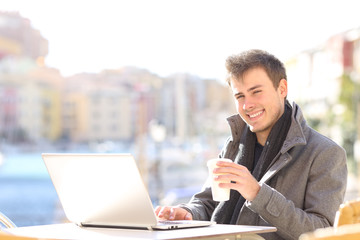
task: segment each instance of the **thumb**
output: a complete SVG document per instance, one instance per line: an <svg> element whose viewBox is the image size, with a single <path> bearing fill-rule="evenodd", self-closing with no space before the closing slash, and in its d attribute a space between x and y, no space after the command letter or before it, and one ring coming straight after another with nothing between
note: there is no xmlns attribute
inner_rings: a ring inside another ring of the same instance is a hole
<svg viewBox="0 0 360 240"><path fill-rule="evenodd" d="M186 214L184 219L187 220L192 220L192 216L191 213L188 213Z"/></svg>

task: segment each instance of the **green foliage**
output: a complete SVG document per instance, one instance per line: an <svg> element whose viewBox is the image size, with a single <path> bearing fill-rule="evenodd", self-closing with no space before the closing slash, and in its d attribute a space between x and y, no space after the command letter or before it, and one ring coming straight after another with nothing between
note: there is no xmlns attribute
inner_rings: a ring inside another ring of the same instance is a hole
<svg viewBox="0 0 360 240"><path fill-rule="evenodd" d="M354 81L348 74L344 74L341 78L341 82L339 99L339 103L345 107L344 113L342 114L341 125L343 136L343 146L347 152L348 158L349 167L349 171L356 172L354 155L354 145L356 140L358 136L357 130L357 126L360 119L358 119L360 115L358 111L358 107L360 98L360 84Z"/></svg>
<svg viewBox="0 0 360 240"><path fill-rule="evenodd" d="M350 76L348 74L344 74L341 78L341 89L339 97L339 102L342 104L346 107L346 111L344 113L343 118L344 122L349 123L353 125L354 121L356 117L355 115L357 111L356 110L357 103L360 96L360 88L359 84L352 80Z"/></svg>

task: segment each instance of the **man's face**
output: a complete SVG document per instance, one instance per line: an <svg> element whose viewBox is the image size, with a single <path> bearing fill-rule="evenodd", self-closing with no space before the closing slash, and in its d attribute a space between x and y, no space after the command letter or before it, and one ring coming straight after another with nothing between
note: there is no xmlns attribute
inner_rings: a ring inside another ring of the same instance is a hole
<svg viewBox="0 0 360 240"><path fill-rule="evenodd" d="M231 86L238 112L241 117L248 125L251 131L255 133L260 144L264 145L267 138L271 130L274 125L284 112L284 103L287 92L287 83L285 79L281 80L278 89L274 88L273 84L265 71L261 67L248 70L241 80L231 79Z"/></svg>

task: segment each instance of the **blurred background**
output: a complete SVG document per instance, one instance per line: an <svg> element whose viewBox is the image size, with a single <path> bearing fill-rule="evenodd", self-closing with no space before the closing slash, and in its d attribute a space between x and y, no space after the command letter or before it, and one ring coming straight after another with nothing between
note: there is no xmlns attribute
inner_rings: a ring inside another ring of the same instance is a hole
<svg viewBox="0 0 360 240"><path fill-rule="evenodd" d="M355 0L327 1L287 1L283 0L263 1L211 1L114 0L90 1L0 0L0 210L20 226L56 223L67 221L41 158L41 152L106 153L132 153L135 157L154 204L175 204L189 200L194 193L200 190L207 176L205 161L218 155L226 138L230 134L225 118L236 113L229 88L224 84L225 70L224 63L227 56L252 48L264 49L277 56L287 65L289 97L301 106L310 125L345 148L348 156L349 180L346 199L358 198L358 173L360 157L360 21L358 16L359 2Z"/></svg>

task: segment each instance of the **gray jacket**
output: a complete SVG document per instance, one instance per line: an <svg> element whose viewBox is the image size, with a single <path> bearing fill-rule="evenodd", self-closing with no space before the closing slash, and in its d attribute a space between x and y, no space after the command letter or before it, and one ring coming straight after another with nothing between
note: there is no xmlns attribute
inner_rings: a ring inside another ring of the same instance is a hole
<svg viewBox="0 0 360 240"><path fill-rule="evenodd" d="M261 235L267 239L298 239L302 233L312 231L317 228L327 227L333 225L336 212L343 201L347 182L347 176L346 155L344 149L328 138L320 134L308 126L299 107L294 102L292 112L292 122L288 134L280 151L276 157L276 161L260 180L261 188L257 196L252 202L246 201L239 215L237 224L242 225L275 226L278 232ZM192 213L194 219L209 220L217 204L212 200L211 189L206 183L202 191L194 195L188 204L179 205ZM228 140L219 157L234 159L238 151L239 138L246 125L238 114L227 119L231 128L232 135Z"/></svg>

